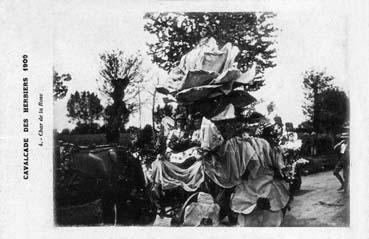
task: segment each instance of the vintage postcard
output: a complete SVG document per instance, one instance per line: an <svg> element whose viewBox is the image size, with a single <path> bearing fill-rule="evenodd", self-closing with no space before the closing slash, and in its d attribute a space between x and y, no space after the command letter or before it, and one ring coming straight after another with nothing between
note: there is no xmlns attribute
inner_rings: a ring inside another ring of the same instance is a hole
<svg viewBox="0 0 369 239"><path fill-rule="evenodd" d="M360 1L354 4L344 1L161 1L78 1L0 2L3 79L4 90L0 98L6 119L1 121L1 181L0 238L62 238L69 237L108 238L237 237L267 238L274 236L285 238L364 238L368 235L369 207L365 201L369 194L365 183L368 170L368 123L367 104L368 28L367 3Z"/></svg>

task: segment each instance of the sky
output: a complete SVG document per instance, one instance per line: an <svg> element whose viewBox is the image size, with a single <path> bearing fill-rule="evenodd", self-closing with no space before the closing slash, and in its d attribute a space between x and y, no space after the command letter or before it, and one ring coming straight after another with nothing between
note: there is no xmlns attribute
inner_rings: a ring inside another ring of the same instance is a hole
<svg viewBox="0 0 369 239"><path fill-rule="evenodd" d="M276 67L267 70L265 74L266 85L256 92L251 93L258 99L262 98L265 103L257 106L257 111L265 112L267 103L274 101L276 108L276 112L286 122L293 122L296 126L305 119L301 107L304 101L302 87L302 73L308 69L324 70L335 78L333 83L348 92L347 71L347 29L345 16L334 11L325 11L319 8L310 7L296 10L276 10L277 16L272 22L279 28L276 47L277 51ZM144 54L147 50L146 41L153 38L143 30L144 22L144 11L133 8L124 8L102 5L78 5L69 1L56 6L54 10L54 69L59 73L70 73L73 79L67 84L69 91L65 98L54 103L54 128L61 130L65 128L74 128L73 124L68 122L66 104L71 93L87 90L96 92L104 103L104 98L99 94L97 82L100 67L99 54L116 49L121 49L130 53L140 50ZM147 104L142 108L141 124L151 123L151 106ZM133 114L128 125L140 126L138 114ZM153 64L147 62L146 67L157 69Z"/></svg>

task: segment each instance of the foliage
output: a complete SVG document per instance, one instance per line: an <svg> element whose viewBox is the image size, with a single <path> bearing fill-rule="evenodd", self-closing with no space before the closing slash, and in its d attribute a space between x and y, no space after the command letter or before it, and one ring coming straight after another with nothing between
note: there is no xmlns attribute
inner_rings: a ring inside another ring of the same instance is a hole
<svg viewBox="0 0 369 239"><path fill-rule="evenodd" d="M304 133L299 136L300 139L301 137L302 142L301 155L304 156L312 156L311 153L311 147L315 146L316 148L316 155L320 155L331 154L333 153L334 139L335 138L330 135L326 134L314 134Z"/></svg>
<svg viewBox="0 0 369 239"><path fill-rule="evenodd" d="M334 139L330 136L325 134L318 134L316 140L317 153L318 155L332 153L333 151L333 143Z"/></svg>
<svg viewBox="0 0 369 239"><path fill-rule="evenodd" d="M130 114L134 112L134 106L132 105L124 105L123 107L122 105L122 110L121 121L118 126L120 127L117 130L120 132L125 132L125 125L128 123ZM109 105L105 108L104 112L104 116L106 121L108 122L105 128L107 129L111 127L111 126L109 123L109 119L113 120L110 118L115 116L114 106L113 105Z"/></svg>
<svg viewBox="0 0 369 239"><path fill-rule="evenodd" d="M138 131L137 136L137 140L135 140L134 147L137 152L138 152L140 159L141 160L147 165L149 165L155 160L157 155L162 152L161 151L165 143L161 141L159 136L158 138L154 137L154 133L155 133L152 127L152 126L147 124L143 129Z"/></svg>
<svg viewBox="0 0 369 239"><path fill-rule="evenodd" d="M81 146L98 145L102 145L107 144L107 143L105 135L105 131L104 133L82 134L59 135L58 134L57 139L62 141L65 142L72 143ZM120 139L119 144L125 146L129 146L130 142L130 140L129 135L124 133L120 133ZM101 126L100 131L101 132L102 131L102 127Z"/></svg>
<svg viewBox="0 0 369 239"><path fill-rule="evenodd" d="M77 91L73 94L71 94L70 98L67 103L67 109L68 113L67 116L71 118L72 121L76 122L79 127L92 127L97 119L98 121L102 115L103 108L97 95L88 91L84 91L80 93ZM84 124L86 126L80 126Z"/></svg>
<svg viewBox="0 0 369 239"><path fill-rule="evenodd" d="M143 149L148 147L144 147L152 144L154 138L153 133L152 126L147 124L139 133L138 135L137 146Z"/></svg>
<svg viewBox="0 0 369 239"><path fill-rule="evenodd" d="M69 129L68 128L64 128L61 132L60 135L69 135L71 133Z"/></svg>
<svg viewBox="0 0 369 239"><path fill-rule="evenodd" d="M306 116L309 122L311 122L313 130L318 131L317 110L318 104L316 104L318 95L324 91L332 87L331 82L334 79L333 76L327 75L326 72L322 71L308 70L303 73L303 82L304 94L305 102L303 106L302 105L304 115Z"/></svg>
<svg viewBox="0 0 369 239"><path fill-rule="evenodd" d="M302 122L298 125L298 127L297 128L299 132L312 132L313 130L311 121L307 120Z"/></svg>
<svg viewBox="0 0 369 239"><path fill-rule="evenodd" d="M100 92L104 94L108 98L109 104L105 111L105 120L107 121L106 130L107 128L106 135L108 142L113 143L119 142L119 132L124 131L124 126L128 121L129 116L139 105L137 102L136 97L140 91L140 85L143 81L142 72L142 58L140 54L130 55L122 51L111 51L100 55L102 66L100 71L101 81L102 82L99 87Z"/></svg>
<svg viewBox="0 0 369 239"><path fill-rule="evenodd" d="M317 96L316 109L317 110L316 114L316 118L319 131L322 132L334 133L334 134L342 132L344 123L348 120L349 114L349 100L345 92L341 91L336 88L331 88L322 92Z"/></svg>
<svg viewBox="0 0 369 239"><path fill-rule="evenodd" d="M126 133L130 134L131 135L138 135L138 132L141 130L139 128L134 126L130 126L126 131Z"/></svg>
<svg viewBox="0 0 369 239"><path fill-rule="evenodd" d="M156 124L160 124L163 118L166 116L172 117L173 107L171 105L167 104L166 104L162 107L159 105L157 105L156 110L154 112L154 120Z"/></svg>
<svg viewBox="0 0 369 239"><path fill-rule="evenodd" d="M54 70L53 73L53 94L54 100L56 100L61 99L65 97L68 91L68 87L64 84L72 79L70 74L63 74L59 75L59 73Z"/></svg>
<svg viewBox="0 0 369 239"><path fill-rule="evenodd" d="M77 134L96 134L101 133L100 126L99 124L95 123L89 124L77 123L75 128L72 130L70 134L74 135Z"/></svg>
<svg viewBox="0 0 369 239"><path fill-rule="evenodd" d="M243 73L256 62L257 78L263 78L265 69L270 68L275 66L274 59L276 56L276 49L274 49L276 28L270 20L276 15L268 12L262 13L257 13L253 12L243 13L210 12L206 13L187 12L185 13L148 13L144 16L147 21L144 27L146 31L156 36L156 42L148 44L149 48L148 54L152 57L152 61L157 64L164 70L169 71L178 64L182 56L197 45L202 38L209 36L214 37L220 45L230 42L239 47L240 53L236 59L239 68ZM255 90L261 86L255 86Z"/></svg>

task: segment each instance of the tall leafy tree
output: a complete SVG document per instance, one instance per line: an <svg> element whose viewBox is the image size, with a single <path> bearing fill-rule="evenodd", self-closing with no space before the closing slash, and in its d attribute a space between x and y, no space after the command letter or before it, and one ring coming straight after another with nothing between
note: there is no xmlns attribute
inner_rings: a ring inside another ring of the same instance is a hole
<svg viewBox="0 0 369 239"><path fill-rule="evenodd" d="M333 76L329 75L324 71L307 70L303 74L303 86L305 101L302 107L304 115L308 118L306 124L311 124L314 131L319 131L319 126L317 118L317 114L319 106L317 103L318 99L318 95L332 87L332 81L334 78Z"/></svg>
<svg viewBox="0 0 369 239"><path fill-rule="evenodd" d="M67 82L71 80L72 78L70 74L60 74L54 70L53 71L53 94L54 100L56 100L61 99L65 97L68 91L68 89L66 83Z"/></svg>
<svg viewBox="0 0 369 239"><path fill-rule="evenodd" d="M334 134L342 132L344 123L348 120L349 116L349 100L346 94L342 91L337 88L331 88L322 92L317 96L316 109L316 118L318 127L320 132L332 133Z"/></svg>
<svg viewBox="0 0 369 239"><path fill-rule="evenodd" d="M97 95L88 91L79 92L77 91L73 94L71 94L70 98L67 103L67 112L68 110L67 116L74 122L78 125L92 126L95 122L101 118L102 114L103 108Z"/></svg>
<svg viewBox="0 0 369 239"><path fill-rule="evenodd" d="M230 42L239 47L240 53L236 59L239 69L244 72L255 63L257 64L256 71L260 84L254 86L252 90L256 90L262 85L264 72L267 69L275 66L274 58L276 57L276 50L274 46L276 42L275 36L276 28L271 21L276 14L267 12L263 13L257 13L253 12L243 13L210 12L208 13L187 12L185 13L148 13L144 16L147 21L144 27L146 31L156 36L156 42L148 43L149 49L148 54L152 57L152 61L157 64L164 70L169 71L178 64L182 56L196 46L203 37L211 36L215 38L220 45Z"/></svg>
<svg viewBox="0 0 369 239"><path fill-rule="evenodd" d="M100 55L100 59L102 64L100 72L100 78L97 83L100 83L99 90L108 98L108 105L105 110L106 130L106 138L109 143L115 143L119 142L119 132L123 131L125 125L128 121L129 115L140 106L140 102L137 101L137 96L139 96L141 84L143 82L142 69L142 58L139 53L132 55L130 55L122 51L112 51Z"/></svg>

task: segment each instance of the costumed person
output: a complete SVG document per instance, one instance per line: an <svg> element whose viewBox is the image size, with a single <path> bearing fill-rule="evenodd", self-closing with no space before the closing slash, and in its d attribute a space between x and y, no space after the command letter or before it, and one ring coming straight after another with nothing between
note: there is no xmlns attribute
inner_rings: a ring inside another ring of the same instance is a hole
<svg viewBox="0 0 369 239"><path fill-rule="evenodd" d="M174 129L175 123L175 122L172 118L172 106L171 106L167 104L164 107L164 116L162 119L160 125L161 127L160 131L161 129L162 134L164 137L168 137L169 134L172 129Z"/></svg>
<svg viewBox="0 0 369 239"><path fill-rule="evenodd" d="M333 173L341 184L341 187L337 190L341 191L342 190L347 190L348 182L348 170L349 162L348 164L349 156L349 148L348 137L346 134L342 134L341 137L342 140L334 147L334 149L338 149L338 161L334 169ZM339 171L343 170L343 179L341 176Z"/></svg>
<svg viewBox="0 0 369 239"><path fill-rule="evenodd" d="M200 132L196 130L191 136L189 131L186 127L186 118L184 114L179 114L176 118L176 128L170 131L169 135L167 139L167 143L166 156L169 161L176 164L182 164L188 161L192 161L187 163L191 166L191 162L195 161L201 158L199 136Z"/></svg>
<svg viewBox="0 0 369 239"><path fill-rule="evenodd" d="M166 149L167 139L170 133L174 128L175 130L175 122L173 118L172 117L172 106L166 103L163 109L164 113L164 117L161 119L159 129L159 133L156 138L155 146L155 150L157 154L157 157L161 158L165 153Z"/></svg>
<svg viewBox="0 0 369 239"><path fill-rule="evenodd" d="M284 213L290 199L288 184L282 180L283 171L285 168L281 150L277 147L272 148L266 140L250 136L251 132L246 128L242 134L242 140L247 144L247 149L250 159L246 167L245 176L246 180L235 187L235 192L231 199L231 209L238 214L238 226L280 226L284 217Z"/></svg>
<svg viewBox="0 0 369 239"><path fill-rule="evenodd" d="M300 190L302 181L301 178L302 170L301 165L308 163L309 161L300 157L301 148L302 144L302 140L298 139L298 136L296 132L288 132L282 137L283 139L280 145L287 168L286 167L285 175L288 181L291 194L293 194Z"/></svg>
<svg viewBox="0 0 369 239"><path fill-rule="evenodd" d="M176 118L176 128L170 131L167 142L166 154L164 158L159 158L152 163L152 172L150 181L154 183L152 189L154 199L156 199L158 207L162 209L161 214L164 214L164 208L159 199L164 197L163 191L181 187L188 192L193 192L199 189L204 180L204 175L202 163L199 159L202 157L203 150L201 149L203 140L202 130L206 130L209 126L204 128L200 120L200 116L194 116L195 120L194 125L195 129L192 134L185 128L186 124L186 118L184 114L178 114ZM209 145L208 140L206 145ZM201 130L196 129L200 127Z"/></svg>
<svg viewBox="0 0 369 239"><path fill-rule="evenodd" d="M200 146L201 144L201 131L202 117L200 113L197 113L192 116L193 122L191 132L192 130L191 137L191 143L194 145Z"/></svg>
<svg viewBox="0 0 369 239"><path fill-rule="evenodd" d="M175 118L175 123L174 128L173 128L169 131L166 143L167 147L167 149L166 153L169 154L173 152L174 151L180 151L182 148L180 144L184 142L188 139L189 136L185 129L186 125L186 116L183 114L177 114Z"/></svg>

